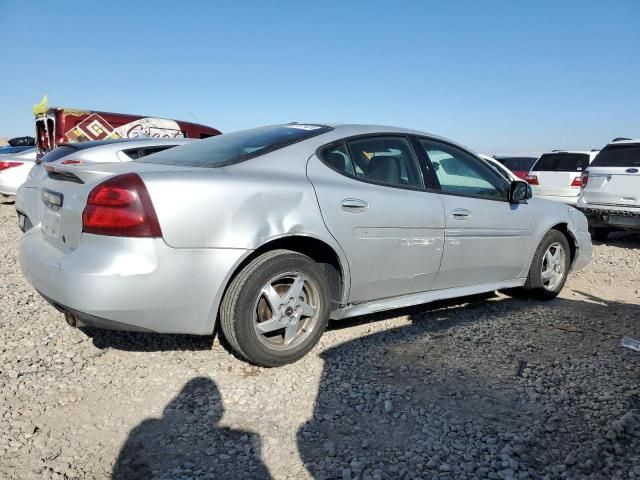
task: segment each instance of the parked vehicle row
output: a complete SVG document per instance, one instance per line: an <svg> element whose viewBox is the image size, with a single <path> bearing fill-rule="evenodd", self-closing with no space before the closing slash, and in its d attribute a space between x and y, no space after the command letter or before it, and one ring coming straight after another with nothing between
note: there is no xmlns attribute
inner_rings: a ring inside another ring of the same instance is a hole
<svg viewBox="0 0 640 480"><path fill-rule="evenodd" d="M229 344L241 356L258 365L275 366L298 360L316 344L329 321L425 302L497 290L514 291L544 300L557 296L570 272L582 268L590 260L591 246L586 217L575 208L533 197L530 186L454 142L412 129L359 125L289 124L251 129L200 140L126 162L99 163L45 162L40 192L41 211L33 215L41 220L23 235L20 248L21 265L28 280L53 305L64 312L69 324L166 333L212 334L218 321ZM82 153L75 152L63 158L77 160Z"/></svg>

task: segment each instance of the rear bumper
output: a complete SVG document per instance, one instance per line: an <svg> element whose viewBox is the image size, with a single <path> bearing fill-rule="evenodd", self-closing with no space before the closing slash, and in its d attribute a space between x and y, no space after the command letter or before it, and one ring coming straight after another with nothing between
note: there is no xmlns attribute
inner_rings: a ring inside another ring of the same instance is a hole
<svg viewBox="0 0 640 480"><path fill-rule="evenodd" d="M71 312L84 324L110 329L151 331L163 333L209 334L213 332L219 303L225 286L234 268L249 251L241 249L175 249L166 245L162 239L142 239L109 237L84 234L79 247L71 252L63 252L43 239L40 227L36 226L23 235L20 247L20 263L25 276L35 289L58 308Z"/></svg>
<svg viewBox="0 0 640 480"><path fill-rule="evenodd" d="M640 230L640 208L634 207L610 205L599 205L587 203L581 198L576 207L588 218L589 227L604 227L617 228L631 230Z"/></svg>

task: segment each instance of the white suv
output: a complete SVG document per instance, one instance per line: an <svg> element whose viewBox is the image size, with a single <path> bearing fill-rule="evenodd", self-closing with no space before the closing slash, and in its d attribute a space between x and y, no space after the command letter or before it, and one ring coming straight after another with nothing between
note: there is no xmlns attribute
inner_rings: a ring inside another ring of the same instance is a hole
<svg viewBox="0 0 640 480"><path fill-rule="evenodd" d="M599 153L586 171L582 174L582 188L577 206L587 216L593 237L598 240L604 240L612 229L620 229L636 231L640 232L640 140L619 139L610 143Z"/></svg>
<svg viewBox="0 0 640 480"><path fill-rule="evenodd" d="M531 186L535 196L575 206L580 193L582 172L587 168L598 152L597 150L591 151L567 151L555 150L548 153L544 153L534 164L526 179Z"/></svg>

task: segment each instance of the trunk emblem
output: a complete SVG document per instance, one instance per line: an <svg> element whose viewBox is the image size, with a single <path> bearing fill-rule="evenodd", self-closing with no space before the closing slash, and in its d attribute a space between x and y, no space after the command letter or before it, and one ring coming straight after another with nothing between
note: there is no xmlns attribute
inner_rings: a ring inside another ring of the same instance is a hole
<svg viewBox="0 0 640 480"><path fill-rule="evenodd" d="M638 173L639 170L636 168L628 168L626 171L626 173Z"/></svg>

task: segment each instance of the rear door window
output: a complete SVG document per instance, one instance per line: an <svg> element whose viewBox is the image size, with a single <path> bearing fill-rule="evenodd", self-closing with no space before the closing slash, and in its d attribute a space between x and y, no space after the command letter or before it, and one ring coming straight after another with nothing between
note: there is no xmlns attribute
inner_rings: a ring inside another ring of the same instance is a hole
<svg viewBox="0 0 640 480"><path fill-rule="evenodd" d="M325 164L342 173L364 181L397 187L424 188L422 173L408 137L392 136L373 136L355 139L329 147L321 153L321 157Z"/></svg>
<svg viewBox="0 0 640 480"><path fill-rule="evenodd" d="M532 170L537 171L562 172L581 172L589 166L589 154L571 153L551 153L542 155L538 161L534 166Z"/></svg>
<svg viewBox="0 0 640 480"><path fill-rule="evenodd" d="M640 167L640 145L636 144L631 145L614 145L606 147L597 155L591 165L594 167Z"/></svg>

